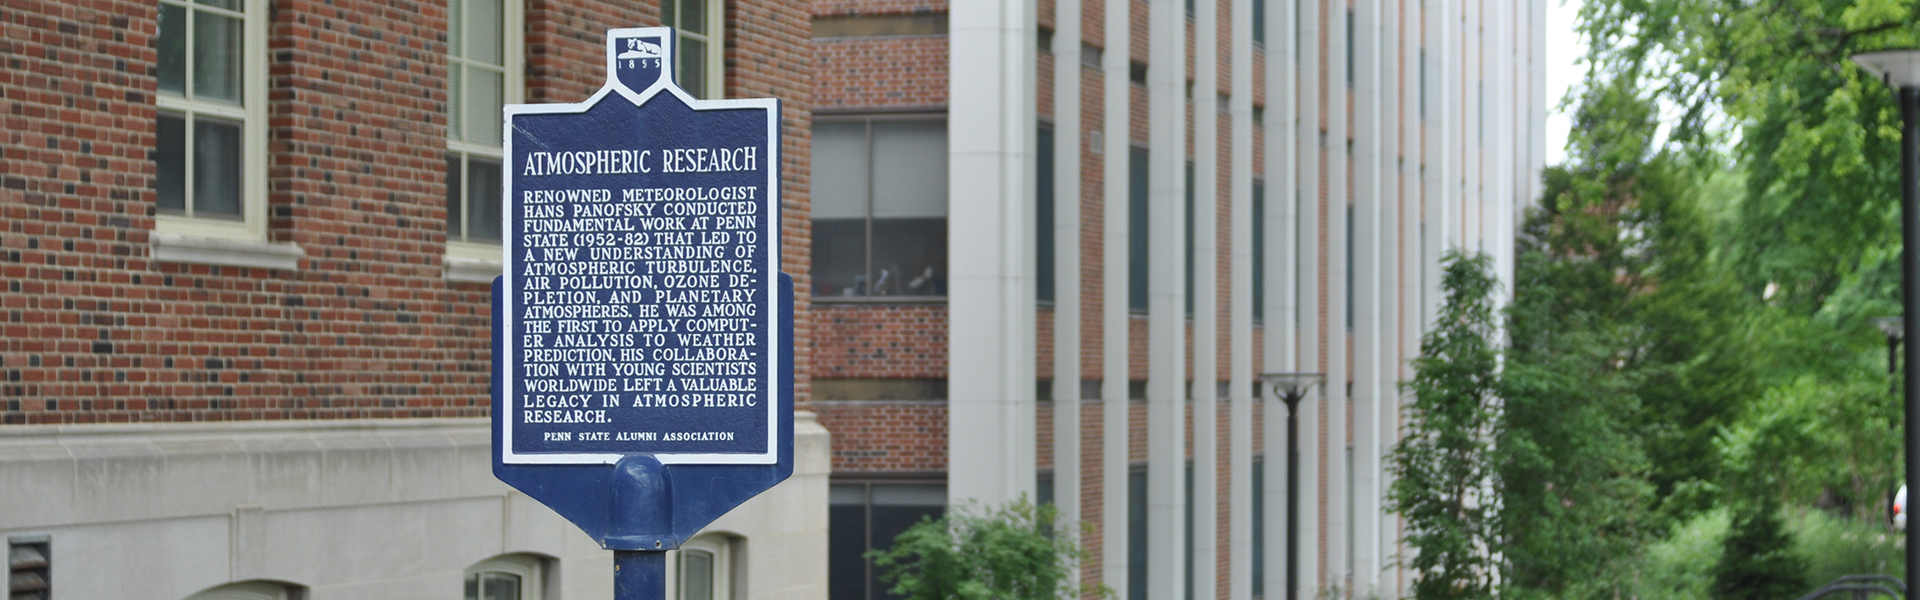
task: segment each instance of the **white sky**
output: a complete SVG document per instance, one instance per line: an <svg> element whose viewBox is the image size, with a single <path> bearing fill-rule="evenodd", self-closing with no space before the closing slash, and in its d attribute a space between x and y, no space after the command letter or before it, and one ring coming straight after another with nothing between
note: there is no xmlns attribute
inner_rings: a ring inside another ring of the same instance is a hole
<svg viewBox="0 0 1920 600"><path fill-rule="evenodd" d="M1585 45L1575 29L1576 19L1582 0L1547 0L1546 29L1545 34L1547 69L1546 77L1548 109L1546 123L1546 158L1549 165L1561 164L1567 159L1565 150L1570 124L1569 115L1558 106L1569 88L1578 82L1586 69L1576 62L1585 54Z"/></svg>

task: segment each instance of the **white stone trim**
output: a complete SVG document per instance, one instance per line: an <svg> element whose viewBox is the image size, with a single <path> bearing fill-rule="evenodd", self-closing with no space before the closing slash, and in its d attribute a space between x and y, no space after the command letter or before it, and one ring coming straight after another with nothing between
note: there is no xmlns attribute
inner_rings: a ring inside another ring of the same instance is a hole
<svg viewBox="0 0 1920 600"><path fill-rule="evenodd" d="M305 257L305 251L293 243L279 243L161 233L153 233L151 237L153 259L157 261L290 270L299 268L300 259Z"/></svg>
<svg viewBox="0 0 1920 600"><path fill-rule="evenodd" d="M483 283L490 284L495 278L503 275L504 266L500 261L483 259L463 258L449 255L444 260L444 266L445 278L450 281L472 283Z"/></svg>

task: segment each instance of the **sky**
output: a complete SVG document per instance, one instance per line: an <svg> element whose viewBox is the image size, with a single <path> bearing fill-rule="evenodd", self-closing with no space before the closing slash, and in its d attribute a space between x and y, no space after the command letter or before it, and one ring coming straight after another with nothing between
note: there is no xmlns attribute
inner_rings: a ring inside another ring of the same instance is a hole
<svg viewBox="0 0 1920 600"><path fill-rule="evenodd" d="M1548 112L1546 123L1546 142L1547 164L1554 165L1565 162L1565 149L1571 119L1559 106L1568 89L1579 81L1585 68L1576 63L1585 52L1585 45L1575 30L1577 16L1582 0L1547 0L1546 30L1545 34L1547 69L1546 73Z"/></svg>

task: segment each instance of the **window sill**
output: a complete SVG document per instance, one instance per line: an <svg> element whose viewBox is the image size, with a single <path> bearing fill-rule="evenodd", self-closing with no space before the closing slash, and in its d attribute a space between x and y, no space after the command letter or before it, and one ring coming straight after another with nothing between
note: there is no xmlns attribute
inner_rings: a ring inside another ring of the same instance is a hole
<svg viewBox="0 0 1920 600"><path fill-rule="evenodd" d="M299 246L290 243L278 244L273 243L187 236L174 234L155 234L152 238L152 256L155 261L288 270L298 269L305 252Z"/></svg>
<svg viewBox="0 0 1920 600"><path fill-rule="evenodd" d="M496 277L503 275L504 267L501 262L492 260L452 257L445 257L444 264L445 279L455 282L491 284Z"/></svg>
<svg viewBox="0 0 1920 600"><path fill-rule="evenodd" d="M919 305L945 305L948 301L947 296L813 296L810 303L815 305L832 304L857 305L879 305L896 304Z"/></svg>

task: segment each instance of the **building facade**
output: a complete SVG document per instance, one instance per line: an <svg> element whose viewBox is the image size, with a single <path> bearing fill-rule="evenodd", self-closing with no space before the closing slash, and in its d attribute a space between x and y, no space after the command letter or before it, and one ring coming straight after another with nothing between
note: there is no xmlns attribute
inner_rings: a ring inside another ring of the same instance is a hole
<svg viewBox="0 0 1920 600"><path fill-rule="evenodd" d="M489 279L499 274L500 105L582 101L602 84L606 28L666 24L681 29L680 83L696 96L782 98L783 267L796 281L797 474L724 518L674 560L672 591L680 598L889 598L864 553L947 506L1036 498L1089 525L1081 577L1130 598L1306 598L1332 589L1397 598L1410 578L1394 568L1400 522L1380 508L1408 363L1438 306L1438 258L1451 249L1488 252L1511 283L1514 222L1537 194L1544 155L1543 0L980 0L332 0L107 0L85 4L28 0L0 9L0 100L7 108L0 166L0 304L6 312L0 367L0 524L22 582L41 577L59 597L569 598L610 596L611 556L550 511L495 481L488 470ZM1323 373L1293 417L1259 374Z"/></svg>
<svg viewBox="0 0 1920 600"><path fill-rule="evenodd" d="M813 406L834 436L829 589L836 600L873 600L891 596L861 553L882 546L916 519L968 501L994 505L1023 496L1056 502L1065 518L1089 524L1083 582L1105 584L1125 598L1308 598L1331 592L1398 598L1411 577L1397 568L1401 522L1383 509L1387 451L1399 436L1400 389L1439 302L1439 260L1449 249L1491 254L1502 282L1512 282L1515 223L1538 192L1544 157L1544 2L1463 0L1074 0L965 2L854 0L814 3ZM1290 440L1286 408L1262 373L1317 373L1325 380L1299 404ZM1298 478L1289 486L1289 447Z"/></svg>
<svg viewBox="0 0 1920 600"><path fill-rule="evenodd" d="M0 7L0 103L6 107L0 150L0 303L6 314L0 349L0 536L8 541L13 598L605 598L612 594L612 556L550 510L496 481L489 468L490 280L500 274L501 105L583 101L604 84L608 28L672 24L681 30L679 81L695 96L784 99L785 270L806 281L809 6L799 1L645 0L111 0L82 3L31 0ZM828 441L802 399L794 478L715 523L674 557L672 591L680 598L825 598Z"/></svg>

